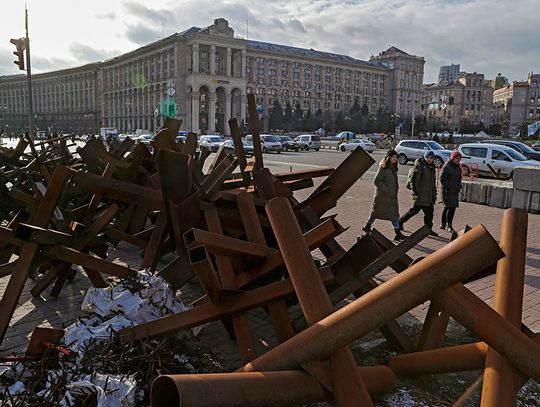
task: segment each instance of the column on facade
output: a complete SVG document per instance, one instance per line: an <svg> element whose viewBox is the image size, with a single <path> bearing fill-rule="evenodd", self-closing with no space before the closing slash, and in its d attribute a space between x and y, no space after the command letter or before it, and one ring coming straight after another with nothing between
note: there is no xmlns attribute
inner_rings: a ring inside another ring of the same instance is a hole
<svg viewBox="0 0 540 407"><path fill-rule="evenodd" d="M216 71L215 61L216 57L216 49L215 45L211 45L210 48L210 65L209 63L210 71L210 75L215 75Z"/></svg>
<svg viewBox="0 0 540 407"><path fill-rule="evenodd" d="M227 77L231 77L232 75L232 51L230 47L227 47L226 52L226 75Z"/></svg>
<svg viewBox="0 0 540 407"><path fill-rule="evenodd" d="M199 108L200 110L199 102L199 98L200 96L198 91L193 91L191 95L191 112L192 110L191 119L191 131L197 133L201 132L200 131L199 126Z"/></svg>
<svg viewBox="0 0 540 407"><path fill-rule="evenodd" d="M209 134L211 134L215 133L216 129L215 123L216 121L216 95L215 91L211 91L209 94L209 100L208 121L208 128Z"/></svg>
<svg viewBox="0 0 540 407"><path fill-rule="evenodd" d="M241 116L239 125L243 124L241 123L246 123L246 101L247 99L245 94L241 94L240 97L240 112Z"/></svg>
<svg viewBox="0 0 540 407"><path fill-rule="evenodd" d="M242 49L241 54L241 78L244 79L246 78L246 65L247 61L246 50L244 49Z"/></svg>
<svg viewBox="0 0 540 407"><path fill-rule="evenodd" d="M199 44L194 43L193 45L192 43L192 72L194 73L198 73L199 71Z"/></svg>
<svg viewBox="0 0 540 407"><path fill-rule="evenodd" d="M230 135L230 131L228 123L228 121L231 117L232 99L231 94L232 93L228 90L225 91L224 112L224 134L226 135Z"/></svg>

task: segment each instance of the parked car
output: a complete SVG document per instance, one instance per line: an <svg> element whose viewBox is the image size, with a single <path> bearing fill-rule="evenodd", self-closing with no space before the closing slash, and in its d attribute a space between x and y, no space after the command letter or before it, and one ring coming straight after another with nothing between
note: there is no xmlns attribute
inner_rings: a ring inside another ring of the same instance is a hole
<svg viewBox="0 0 540 407"><path fill-rule="evenodd" d="M261 144L261 148L263 153L273 152L282 153L282 146L277 137L273 135L268 135L262 134L264 135L260 135ZM253 140L252 135L248 135L245 137L245 141L250 144L253 144Z"/></svg>
<svg viewBox="0 0 540 407"><path fill-rule="evenodd" d="M294 140L299 143L299 148L303 150L308 151L311 149L313 149L318 152L321 147L321 143L320 136L316 135L311 135L303 134L305 135L300 135L295 138Z"/></svg>
<svg viewBox="0 0 540 407"><path fill-rule="evenodd" d="M532 144L532 148L537 151L540 151L540 140Z"/></svg>
<svg viewBox="0 0 540 407"><path fill-rule="evenodd" d="M135 138L135 141L147 144L149 144L152 139L153 139L154 135L152 134L141 134Z"/></svg>
<svg viewBox="0 0 540 407"><path fill-rule="evenodd" d="M335 137L340 140L347 141L355 138L355 134L353 132L349 131L344 131L339 133L335 136Z"/></svg>
<svg viewBox="0 0 540 407"><path fill-rule="evenodd" d="M217 152L217 151L221 145L225 142L224 138L218 135L205 135L200 137L199 144L200 147L204 147L208 149L212 152Z"/></svg>
<svg viewBox="0 0 540 407"><path fill-rule="evenodd" d="M299 151L299 143L293 140L291 137L287 136L276 136L282 145L283 152L284 151L288 151L290 150Z"/></svg>
<svg viewBox="0 0 540 407"><path fill-rule="evenodd" d="M235 153L235 148L233 140L226 140L223 144L223 148L229 153ZM244 152L246 156L252 156L253 154L254 148L253 150L253 145L245 141L242 141L243 149L244 147Z"/></svg>
<svg viewBox="0 0 540 407"><path fill-rule="evenodd" d="M357 148L361 148L365 150L365 151L369 153L373 153L376 149L376 145L370 141L366 139L353 139L341 144L337 147L340 151L346 152L344 151L352 151Z"/></svg>
<svg viewBox="0 0 540 407"><path fill-rule="evenodd" d="M473 172L478 171L479 174L492 176L492 172L487 165L491 166L495 172L500 170L500 174L504 176L511 176L513 171L517 167L533 167L540 166L540 162L533 160L528 160L524 155L509 147L495 144L479 143L466 143L459 146L458 149L462 156L461 164L464 176L466 176Z"/></svg>
<svg viewBox="0 0 540 407"><path fill-rule="evenodd" d="M532 148L523 142L511 140L484 140L480 142L482 143L495 144L499 145L503 145L511 148L523 154L526 158L535 160L540 161L540 152Z"/></svg>
<svg viewBox="0 0 540 407"><path fill-rule="evenodd" d="M431 150L436 154L433 162L436 167L441 167L450 157L451 151L447 150L437 142L428 140L401 140L395 149L398 154L398 158L399 164L404 165L408 163L408 161L413 161L420 157L422 157L426 151Z"/></svg>

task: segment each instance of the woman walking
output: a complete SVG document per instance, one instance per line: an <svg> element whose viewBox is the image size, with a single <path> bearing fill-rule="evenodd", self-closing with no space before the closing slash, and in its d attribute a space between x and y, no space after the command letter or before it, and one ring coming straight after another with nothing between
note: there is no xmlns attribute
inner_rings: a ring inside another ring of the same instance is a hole
<svg viewBox="0 0 540 407"><path fill-rule="evenodd" d="M446 229L450 232L454 232L453 225L453 220L456 209L459 205L459 194L462 187L461 179L462 178L460 162L462 157L458 150L454 150L451 154L450 159L445 163L440 178L443 203L444 207L441 220L441 229Z"/></svg>
<svg viewBox="0 0 540 407"><path fill-rule="evenodd" d="M391 149L387 151L385 158L379 164L379 168L374 180L375 188L371 214L368 219L366 224L362 229L367 233L371 231L371 227L375 219L391 220L395 231L395 240L402 240L406 238L401 232L399 226L399 213L398 200L397 196L399 187L398 182L397 167L398 155L396 151Z"/></svg>

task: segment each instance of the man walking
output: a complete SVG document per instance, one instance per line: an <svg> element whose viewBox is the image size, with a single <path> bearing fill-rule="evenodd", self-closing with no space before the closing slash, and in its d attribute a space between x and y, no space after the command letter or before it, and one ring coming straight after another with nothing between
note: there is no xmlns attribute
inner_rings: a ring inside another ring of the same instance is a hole
<svg viewBox="0 0 540 407"><path fill-rule="evenodd" d="M411 170L407 184L407 188L412 189L412 197L413 207L400 218L400 229L403 230L403 224L422 210L424 213L424 224L430 228L431 231L430 236L438 236L438 234L432 230L433 223L434 207L436 200L436 180L435 167L433 163L435 155L433 151L430 150L425 152L423 157L416 160Z"/></svg>

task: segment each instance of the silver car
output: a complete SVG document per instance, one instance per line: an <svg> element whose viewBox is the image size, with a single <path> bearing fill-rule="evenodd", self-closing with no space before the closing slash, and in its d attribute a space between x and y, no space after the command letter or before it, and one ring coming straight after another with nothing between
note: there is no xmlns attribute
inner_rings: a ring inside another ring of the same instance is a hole
<svg viewBox="0 0 540 407"><path fill-rule="evenodd" d="M451 151L446 149L437 142L429 140L402 140L396 147L395 149L398 154L398 158L399 164L404 165L411 161L413 161L423 156L425 152L430 150L434 152L435 156L433 163L437 167L441 167L446 161L450 159Z"/></svg>

